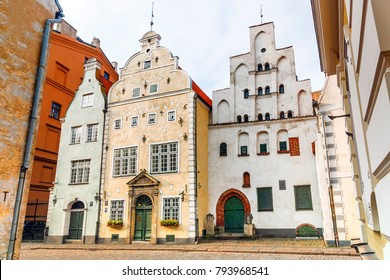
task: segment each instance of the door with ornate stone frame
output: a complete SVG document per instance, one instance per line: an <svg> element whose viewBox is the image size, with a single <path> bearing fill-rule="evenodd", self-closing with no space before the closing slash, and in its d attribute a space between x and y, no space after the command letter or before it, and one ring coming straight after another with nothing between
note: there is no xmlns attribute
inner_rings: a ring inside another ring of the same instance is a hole
<svg viewBox="0 0 390 280"><path fill-rule="evenodd" d="M139 174L126 184L129 186L129 196L131 224L130 231L130 243L133 241L146 241L150 240L151 244L157 244L157 222L158 196L159 192L158 189L159 181L146 172L146 170L142 170Z"/></svg>

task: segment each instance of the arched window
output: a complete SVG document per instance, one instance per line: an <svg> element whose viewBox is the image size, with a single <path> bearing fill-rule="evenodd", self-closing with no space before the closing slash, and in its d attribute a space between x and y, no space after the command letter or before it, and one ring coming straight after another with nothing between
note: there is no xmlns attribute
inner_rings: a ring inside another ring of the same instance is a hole
<svg viewBox="0 0 390 280"><path fill-rule="evenodd" d="M258 89L258 94L259 96L263 95L263 89L264 88L260 87Z"/></svg>
<svg viewBox="0 0 390 280"><path fill-rule="evenodd" d="M242 118L241 115L238 115L237 118L237 122L240 123L242 122Z"/></svg>
<svg viewBox="0 0 390 280"><path fill-rule="evenodd" d="M227 144L225 143L221 143L220 146L220 156L227 156Z"/></svg>
<svg viewBox="0 0 390 280"><path fill-rule="evenodd" d="M268 132L264 131L257 133L257 154L260 155L268 155L269 153L268 145L269 143L269 137Z"/></svg>
<svg viewBox="0 0 390 280"><path fill-rule="evenodd" d="M281 84L279 86L279 93L282 94L286 91L284 91L284 86L285 85Z"/></svg>
<svg viewBox="0 0 390 280"><path fill-rule="evenodd" d="M244 99L248 99L249 97L249 89L244 89Z"/></svg>
<svg viewBox="0 0 390 280"><path fill-rule="evenodd" d="M260 62L257 66L257 71L261 72L262 70L263 72L263 66Z"/></svg>
<svg viewBox="0 0 390 280"><path fill-rule="evenodd" d="M285 115L284 111L281 111L280 114L280 119L285 119Z"/></svg>
<svg viewBox="0 0 390 280"><path fill-rule="evenodd" d="M267 113L265 115L265 120L270 120L270 115L271 114Z"/></svg>
<svg viewBox="0 0 390 280"><path fill-rule="evenodd" d="M246 113L244 116L244 122L248 122L249 121L249 117Z"/></svg>
<svg viewBox="0 0 390 280"><path fill-rule="evenodd" d="M278 131L277 135L278 149L278 153L288 153L289 148L288 145L288 134L287 130L282 130Z"/></svg>
<svg viewBox="0 0 390 280"><path fill-rule="evenodd" d="M72 206L71 209L81 209L85 208L84 203L80 201L76 201Z"/></svg>
<svg viewBox="0 0 390 280"><path fill-rule="evenodd" d="M265 88L265 94L268 95L270 94L270 88L271 87L267 86Z"/></svg>
<svg viewBox="0 0 390 280"><path fill-rule="evenodd" d="M258 121L263 121L263 116L260 112L258 115Z"/></svg>
<svg viewBox="0 0 390 280"><path fill-rule="evenodd" d="M243 175L243 186L241 187L247 188L251 186L250 183L250 173L246 172L244 172Z"/></svg>
<svg viewBox="0 0 390 280"><path fill-rule="evenodd" d="M288 119L289 118L293 118L293 114L291 110L289 110L287 114Z"/></svg>
<svg viewBox="0 0 390 280"><path fill-rule="evenodd" d="M265 64L265 71L269 71L270 70L270 66L268 62L266 63Z"/></svg>
<svg viewBox="0 0 390 280"><path fill-rule="evenodd" d="M238 152L240 156L248 156L249 154L248 148L249 142L249 134L244 132L240 134L239 133L238 140L239 148Z"/></svg>

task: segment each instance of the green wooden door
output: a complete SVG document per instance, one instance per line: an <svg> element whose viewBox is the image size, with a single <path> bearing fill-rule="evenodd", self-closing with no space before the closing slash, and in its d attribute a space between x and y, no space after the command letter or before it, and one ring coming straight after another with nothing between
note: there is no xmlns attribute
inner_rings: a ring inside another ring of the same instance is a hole
<svg viewBox="0 0 390 280"><path fill-rule="evenodd" d="M83 220L84 212L82 211L79 211L75 212L71 212L70 222L69 229L69 233L68 238L71 239L81 239L83 228Z"/></svg>
<svg viewBox="0 0 390 280"><path fill-rule="evenodd" d="M140 241L150 240L151 236L151 227L152 213L151 209L136 209L135 219L135 235L134 239Z"/></svg>
<svg viewBox="0 0 390 280"><path fill-rule="evenodd" d="M224 209L224 222L225 232L228 233L241 233L243 232L244 224L244 206L242 202L239 198L233 196L233 197L229 198L226 203Z"/></svg>

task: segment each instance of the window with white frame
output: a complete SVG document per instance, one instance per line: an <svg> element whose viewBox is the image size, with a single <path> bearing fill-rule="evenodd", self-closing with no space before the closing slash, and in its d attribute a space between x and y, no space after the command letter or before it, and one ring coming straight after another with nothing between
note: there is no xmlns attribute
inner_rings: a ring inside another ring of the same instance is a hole
<svg viewBox="0 0 390 280"><path fill-rule="evenodd" d="M71 130L71 136L70 143L73 144L79 144L81 140L82 128L81 126L76 126L78 127L72 127Z"/></svg>
<svg viewBox="0 0 390 280"><path fill-rule="evenodd" d="M170 173L178 171L178 145L177 141L172 143L168 143L151 145L150 157L151 167L151 173Z"/></svg>
<svg viewBox="0 0 390 280"><path fill-rule="evenodd" d="M109 219L112 220L124 220L124 200L111 200L110 211L110 215Z"/></svg>
<svg viewBox="0 0 390 280"><path fill-rule="evenodd" d="M156 113L150 113L148 116L148 123L149 125L154 124L156 124L157 118L157 117Z"/></svg>
<svg viewBox="0 0 390 280"><path fill-rule="evenodd" d="M84 94L82 97L82 108L89 107L93 105L93 93L88 93L90 94Z"/></svg>
<svg viewBox="0 0 390 280"><path fill-rule="evenodd" d="M135 88L133 89L133 93L132 97L139 97L140 95L140 88L138 87L139 88Z"/></svg>
<svg viewBox="0 0 390 280"><path fill-rule="evenodd" d="M180 213L180 206L179 197L170 197L168 198L163 198L163 219L166 220L175 220L179 221Z"/></svg>
<svg viewBox="0 0 390 280"><path fill-rule="evenodd" d="M168 121L175 121L176 117L176 111L168 111Z"/></svg>
<svg viewBox="0 0 390 280"><path fill-rule="evenodd" d="M120 129L122 125L122 120L121 119L117 119L115 120L114 121L114 129Z"/></svg>
<svg viewBox="0 0 390 280"><path fill-rule="evenodd" d="M71 161L71 169L70 184L87 183L89 182L90 165L91 159L86 159L88 160L81 160Z"/></svg>
<svg viewBox="0 0 390 280"><path fill-rule="evenodd" d="M97 141L98 137L98 124L91 124L87 125L87 137L86 142L88 142Z"/></svg>
<svg viewBox="0 0 390 280"><path fill-rule="evenodd" d="M134 175L136 174L137 156L137 147L128 147L130 148L126 148L116 149L114 150L113 167L113 176L121 176Z"/></svg>
<svg viewBox="0 0 390 280"><path fill-rule="evenodd" d="M138 116L133 116L131 119L131 126L134 127L138 126L139 118Z"/></svg>
<svg viewBox="0 0 390 280"><path fill-rule="evenodd" d="M150 93L154 93L157 92L158 86L157 84L153 84L151 85L150 86Z"/></svg>

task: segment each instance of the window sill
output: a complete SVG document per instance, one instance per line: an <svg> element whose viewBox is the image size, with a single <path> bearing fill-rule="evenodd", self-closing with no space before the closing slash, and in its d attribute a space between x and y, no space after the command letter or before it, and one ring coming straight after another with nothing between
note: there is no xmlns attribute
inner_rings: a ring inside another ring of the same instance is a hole
<svg viewBox="0 0 390 280"><path fill-rule="evenodd" d="M55 120L60 121L60 118L56 118L50 115L48 117L51 119Z"/></svg>
<svg viewBox="0 0 390 280"><path fill-rule="evenodd" d="M262 153L257 153L258 156L266 156L270 154L269 152L260 152Z"/></svg>
<svg viewBox="0 0 390 280"><path fill-rule="evenodd" d="M67 185L86 185L90 183L88 182L78 182L80 183L76 182L74 183L70 183Z"/></svg>
<svg viewBox="0 0 390 280"><path fill-rule="evenodd" d="M248 157L250 155L248 154L239 154L238 157Z"/></svg>
<svg viewBox="0 0 390 280"><path fill-rule="evenodd" d="M98 142L98 140L89 140L91 141L87 141L84 143L89 143Z"/></svg>
<svg viewBox="0 0 390 280"><path fill-rule="evenodd" d="M296 211L313 211L313 208L306 208L304 209L296 209Z"/></svg>
<svg viewBox="0 0 390 280"><path fill-rule="evenodd" d="M243 188L250 188L252 186L250 185L242 185Z"/></svg>
<svg viewBox="0 0 390 280"><path fill-rule="evenodd" d="M291 152L288 150L285 150L281 151L277 151L278 154L288 154Z"/></svg>
<svg viewBox="0 0 390 280"><path fill-rule="evenodd" d="M80 142L76 143L69 143L69 145L77 145L82 143Z"/></svg>

